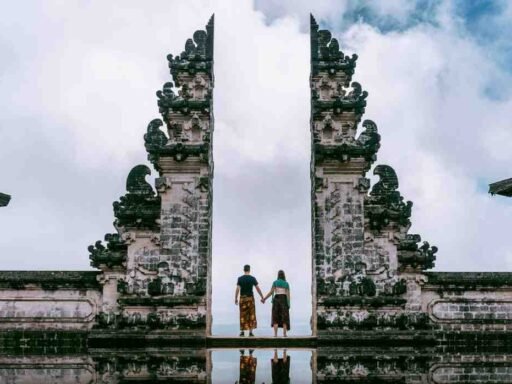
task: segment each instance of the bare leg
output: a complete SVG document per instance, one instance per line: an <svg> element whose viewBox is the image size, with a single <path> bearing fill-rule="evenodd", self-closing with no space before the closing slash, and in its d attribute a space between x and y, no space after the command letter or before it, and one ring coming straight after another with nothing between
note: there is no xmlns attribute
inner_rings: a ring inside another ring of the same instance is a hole
<svg viewBox="0 0 512 384"><path fill-rule="evenodd" d="M287 337L287 325L285 324L283 324L283 336L286 337Z"/></svg>
<svg viewBox="0 0 512 384"><path fill-rule="evenodd" d="M277 337L278 329L278 325L276 322L274 325L273 323L274 333L274 337Z"/></svg>

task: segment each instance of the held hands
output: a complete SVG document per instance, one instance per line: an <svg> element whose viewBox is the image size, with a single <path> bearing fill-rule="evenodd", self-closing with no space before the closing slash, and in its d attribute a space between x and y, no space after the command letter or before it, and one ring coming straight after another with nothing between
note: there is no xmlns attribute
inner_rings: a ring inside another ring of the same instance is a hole
<svg viewBox="0 0 512 384"><path fill-rule="evenodd" d="M266 300L267 299L261 298L261 303L264 304Z"/></svg>

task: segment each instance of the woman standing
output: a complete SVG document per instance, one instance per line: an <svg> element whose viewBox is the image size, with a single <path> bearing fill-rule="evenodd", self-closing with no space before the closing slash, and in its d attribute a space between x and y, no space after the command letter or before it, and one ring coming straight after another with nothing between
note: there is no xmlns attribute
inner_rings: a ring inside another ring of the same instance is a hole
<svg viewBox="0 0 512 384"><path fill-rule="evenodd" d="M262 300L263 304L272 295L272 318L271 325L274 329L274 336L277 337L278 328L283 328L283 337L287 337L287 332L290 328L289 310L290 306L290 290L289 285L286 279L284 271L280 270L278 272L277 279L273 283L270 291Z"/></svg>

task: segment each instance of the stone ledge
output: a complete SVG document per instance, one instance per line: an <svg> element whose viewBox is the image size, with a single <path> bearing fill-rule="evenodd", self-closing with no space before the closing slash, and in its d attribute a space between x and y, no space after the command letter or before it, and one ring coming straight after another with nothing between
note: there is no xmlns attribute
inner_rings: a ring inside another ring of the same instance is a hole
<svg viewBox="0 0 512 384"><path fill-rule="evenodd" d="M399 297L391 296L377 296L373 297L361 296L343 296L339 297L331 297L319 300L317 305L319 306L323 305L327 307L349 307L368 306L372 308L395 306L403 307L406 304L407 300L403 298Z"/></svg>
<svg viewBox="0 0 512 384"><path fill-rule="evenodd" d="M152 346L165 347L169 348L174 347L197 346L206 347L206 339L204 332L176 331L154 331L150 332L140 331L93 331L89 334L88 341L88 347L95 348L129 348L134 349Z"/></svg>
<svg viewBox="0 0 512 384"><path fill-rule="evenodd" d="M317 344L317 338L313 336L283 337L261 337L257 336L253 337L237 337L215 336L211 336L207 338L207 347L210 348L316 348Z"/></svg>
<svg viewBox="0 0 512 384"><path fill-rule="evenodd" d="M43 355L74 354L86 352L88 332L76 330L70 331L56 330L2 330L0 333L0 355L24 355L28 353L35 355Z"/></svg>
<svg viewBox="0 0 512 384"><path fill-rule="evenodd" d="M401 345L436 345L438 341L434 332L424 331L342 331L338 332L334 331L318 331L318 345L356 346L367 345L388 345L392 346Z"/></svg>
<svg viewBox="0 0 512 384"><path fill-rule="evenodd" d="M93 289L100 289L100 285L96 277L103 272L97 271L0 271L0 289L23 289L30 285L40 286L43 290L54 290L62 288Z"/></svg>
<svg viewBox="0 0 512 384"><path fill-rule="evenodd" d="M510 286L512 289L512 273L506 272L424 272L428 279L427 285L438 285L445 286L449 285L465 287L487 286L496 287Z"/></svg>
<svg viewBox="0 0 512 384"><path fill-rule="evenodd" d="M387 331L371 332L357 331L319 332L318 336L265 337L236 337L214 336L205 337L204 333L185 331L107 331L101 330L81 331L10 331L0 331L0 355L39 354L63 354L76 353L94 350L116 350L123 349L135 353L145 348L156 347L159 351L176 348L304 348L328 351L342 347L345 353L352 351L366 351L370 349L381 348L398 352L406 348L434 349L440 353L461 351L470 352L512 352L512 332L414 331Z"/></svg>
<svg viewBox="0 0 512 384"><path fill-rule="evenodd" d="M151 306L163 306L167 307L184 306L195 305L199 303L203 298L199 296L173 296L169 297L120 297L118 301L121 305Z"/></svg>

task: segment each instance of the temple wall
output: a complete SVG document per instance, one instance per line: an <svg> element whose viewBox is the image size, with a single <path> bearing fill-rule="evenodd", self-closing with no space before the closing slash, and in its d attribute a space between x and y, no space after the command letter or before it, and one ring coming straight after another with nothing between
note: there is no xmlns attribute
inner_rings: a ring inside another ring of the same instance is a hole
<svg viewBox="0 0 512 384"><path fill-rule="evenodd" d="M60 290L50 291L35 289L28 289L23 291L5 290L0 291L0 329L45 329L49 328L70 329L89 329L93 325L101 303L101 292L89 290L81 291L64 289Z"/></svg>
<svg viewBox="0 0 512 384"><path fill-rule="evenodd" d="M292 358L290 369L290 373L302 372L302 382L323 383L374 383L435 384L492 383L510 383L512 375L512 354L504 352L482 353L461 352L440 354L436 349L386 348L362 348L322 348L311 351L311 380L307 367L298 367ZM224 382L222 372L240 370L240 377L251 377L247 372L242 372L238 358L233 358L230 362L223 361L214 378L211 351L200 349L194 350L183 348L159 352L144 350L133 352L106 350L87 354L83 353L69 356L59 354L48 356L30 354L22 355L0 356L0 384L7 383L11 384L40 383L112 384L130 382L149 383L158 381L192 383L213 383ZM257 372L261 374L265 367L261 365L267 362L258 362Z"/></svg>
<svg viewBox="0 0 512 384"><path fill-rule="evenodd" d="M100 376L96 371L94 364L91 358L87 356L75 356L71 357L59 356L50 357L44 356L38 356L8 357L2 356L0 359L0 384L58 383L69 384L102 383Z"/></svg>
<svg viewBox="0 0 512 384"><path fill-rule="evenodd" d="M39 356L35 355L19 356L0 356L0 384L56 383L93 384L114 384L125 381L144 382L150 383L161 380L169 380L190 383L206 383L211 370L211 353L205 350L199 350L195 351L183 349L178 351L169 351L163 355L154 352L117 354L113 351L105 354L81 354L73 356L58 355L54 356Z"/></svg>
<svg viewBox="0 0 512 384"><path fill-rule="evenodd" d="M53 329L66 330L88 330L94 326L97 315L101 309L103 296L101 287L97 279L97 272L6 271L1 271L0 276L0 329L49 330Z"/></svg>
<svg viewBox="0 0 512 384"><path fill-rule="evenodd" d="M465 352L453 354L440 354L433 350L422 350L420 354L418 350L397 348L394 350L374 348L363 350L320 349L314 353L315 371L313 375L318 383L330 383L339 382L339 380L362 383L392 382L414 384L485 383L509 383L512 376L512 358L511 354L501 353L473 354Z"/></svg>
<svg viewBox="0 0 512 384"><path fill-rule="evenodd" d="M455 273L430 272L426 276L425 282L421 288L421 310L427 314L437 329L449 331L507 331L512 330L512 274L504 273Z"/></svg>

